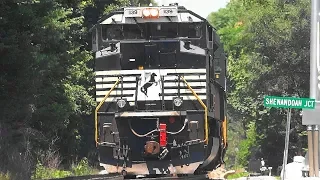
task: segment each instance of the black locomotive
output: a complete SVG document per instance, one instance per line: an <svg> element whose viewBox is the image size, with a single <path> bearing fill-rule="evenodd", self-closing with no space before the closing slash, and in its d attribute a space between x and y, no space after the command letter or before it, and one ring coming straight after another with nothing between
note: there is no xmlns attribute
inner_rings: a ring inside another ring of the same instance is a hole
<svg viewBox="0 0 320 180"><path fill-rule="evenodd" d="M121 8L106 15L92 28L92 44L95 55L96 90L96 100L98 104L95 113L95 138L99 154L100 165L104 167L109 173L118 173L138 175L171 174L198 174L213 170L223 164L223 157L227 146L226 97L226 58L221 44L215 30L204 18L185 8L176 4L172 4L168 6L130 7Z"/></svg>

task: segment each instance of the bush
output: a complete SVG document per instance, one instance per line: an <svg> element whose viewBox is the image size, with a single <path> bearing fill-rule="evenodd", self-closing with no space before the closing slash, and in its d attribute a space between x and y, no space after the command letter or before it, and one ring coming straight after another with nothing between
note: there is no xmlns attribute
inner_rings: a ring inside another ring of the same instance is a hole
<svg viewBox="0 0 320 180"><path fill-rule="evenodd" d="M72 171L74 175L74 176L78 176L87 175L94 174L94 169L90 167L88 162L87 158L85 158L81 160L77 165L73 165L72 167Z"/></svg>
<svg viewBox="0 0 320 180"><path fill-rule="evenodd" d="M237 164L241 166L239 167L247 167L249 158L251 154L252 147L253 147L257 146L257 142L256 138L257 136L256 131L256 127L254 122L250 122L250 123L248 126L248 128L246 134L246 139L240 141L239 146L239 150L237 160Z"/></svg>
<svg viewBox="0 0 320 180"><path fill-rule="evenodd" d="M77 164L72 165L71 171L60 170L57 168L51 168L47 166L45 166L40 162L38 162L34 175L33 174L32 179L43 179L58 178L62 178L70 176L79 176L95 174L96 172L96 170L94 168L90 167L87 159L85 158L84 158Z"/></svg>
<svg viewBox="0 0 320 180"><path fill-rule="evenodd" d="M7 173L5 174L0 172L0 180L10 180L10 177L9 173Z"/></svg>
<svg viewBox="0 0 320 180"><path fill-rule="evenodd" d="M36 170L33 176L32 175L32 179L42 179L59 178L63 178L65 177L72 176L72 173L68 171L65 171L57 169L49 168L44 166L39 162L36 167Z"/></svg>

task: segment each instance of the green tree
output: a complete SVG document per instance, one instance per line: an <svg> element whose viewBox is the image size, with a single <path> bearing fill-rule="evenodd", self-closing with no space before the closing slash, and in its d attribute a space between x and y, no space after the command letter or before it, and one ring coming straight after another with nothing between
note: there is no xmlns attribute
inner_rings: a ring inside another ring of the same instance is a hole
<svg viewBox="0 0 320 180"><path fill-rule="evenodd" d="M0 4L0 107L0 173L9 173L13 179L29 179L38 159L42 159L52 151L60 154L64 164L71 164L84 156L91 156L91 160L95 158L94 127L92 112L95 106L94 93L93 57L90 51L91 36L88 30L103 14L106 7L114 5L121 6L127 5L128 1L114 0L109 1L101 0L26 0L22 1L2 0ZM150 1L140 1L145 4Z"/></svg>
<svg viewBox="0 0 320 180"><path fill-rule="evenodd" d="M93 99L88 93L91 87L90 82L93 77L92 71L86 65L92 58L89 52L85 50L83 38L86 32L83 26L83 10L89 1L70 1L66 2L52 1L14 1L9 0L1 2L0 23L0 31L2 39L0 45L1 61L0 80L1 84L0 93L1 98L0 126L1 130L0 147L1 171L5 172L9 171L15 179L28 179L31 175L38 150L48 148L54 138L58 138L54 145L66 158L78 154L80 137L79 130L83 129L84 119L80 116L91 113L94 103Z"/></svg>
<svg viewBox="0 0 320 180"><path fill-rule="evenodd" d="M274 166L274 170L281 164L282 154L284 145L285 125L286 116L284 110L270 109L263 107L263 95L278 95L303 97L308 96L308 77L309 65L307 59L309 59L309 31L310 27L309 14L309 3L301 0L295 1L282 2L270 0L262 1L256 1L234 0L224 9L209 16L209 20L214 26L217 25L218 32L221 36L229 56L228 59L228 88L229 86L228 98L232 111L237 113L238 121L242 122L244 129L251 129L247 126L253 122L255 122L257 142L261 147L262 156L267 159L269 164ZM302 154L302 149L305 145L303 133L304 128L301 124L301 117L299 117L299 111L294 111L293 116L293 122L291 132L290 157L296 154ZM250 154L243 152L239 152L241 153L249 158ZM245 137L248 138L248 132Z"/></svg>

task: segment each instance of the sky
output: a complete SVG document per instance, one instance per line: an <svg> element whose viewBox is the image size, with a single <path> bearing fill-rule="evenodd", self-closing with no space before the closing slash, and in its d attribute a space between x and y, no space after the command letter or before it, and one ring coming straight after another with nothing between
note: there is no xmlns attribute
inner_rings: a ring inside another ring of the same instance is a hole
<svg viewBox="0 0 320 180"><path fill-rule="evenodd" d="M212 12L216 12L217 11L221 8L224 8L226 5L230 0L155 0L158 4L159 5L163 5L161 4L167 5L170 3L178 3L188 9L205 18Z"/></svg>

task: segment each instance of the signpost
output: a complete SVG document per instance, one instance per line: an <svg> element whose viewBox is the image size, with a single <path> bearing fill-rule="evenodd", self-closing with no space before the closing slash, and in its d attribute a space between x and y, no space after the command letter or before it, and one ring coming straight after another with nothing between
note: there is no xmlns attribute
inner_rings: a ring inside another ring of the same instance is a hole
<svg viewBox="0 0 320 180"><path fill-rule="evenodd" d="M285 169L287 162L288 153L289 139L290 126L291 116L291 110L292 108L297 109L315 109L315 103L316 105L315 99L303 98L289 97L269 96L265 96L264 99L264 106L267 107L283 108L287 108L287 120L286 129L285 146L283 162L283 175L282 179L284 180L285 178Z"/></svg>
<svg viewBox="0 0 320 180"><path fill-rule="evenodd" d="M311 14L310 49L310 98L315 98L316 100L320 100L319 94L319 80L318 78L320 74L320 66L319 68L320 60L320 54L319 50L320 40L320 33L319 35L320 28L319 23L320 25L320 20L319 16L320 10L320 4L319 0L311 0ZM320 118L316 117L309 120L315 122L312 124L308 124L307 131L308 129L308 136L309 168L309 176L311 177L315 176L318 177L319 175L318 147L319 145L318 138L319 140L318 134L319 129L317 125L319 124L319 119ZM304 122L304 116L303 119Z"/></svg>

